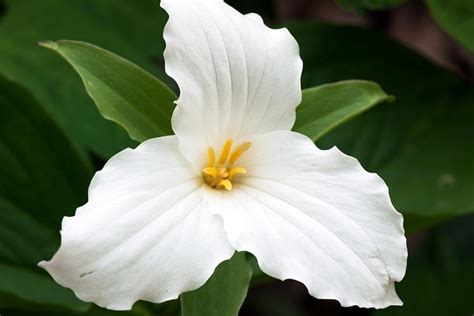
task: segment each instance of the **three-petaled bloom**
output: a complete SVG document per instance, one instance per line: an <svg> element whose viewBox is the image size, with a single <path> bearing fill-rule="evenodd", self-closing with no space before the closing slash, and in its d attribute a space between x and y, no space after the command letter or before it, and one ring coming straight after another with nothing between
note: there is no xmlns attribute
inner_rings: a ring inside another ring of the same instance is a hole
<svg viewBox="0 0 474 316"><path fill-rule="evenodd" d="M391 204L387 187L377 175L366 172L355 159L345 155L335 148L325 151L319 150L309 138L290 130L295 120L295 109L301 100L300 80L302 68L298 45L287 29L268 29L257 14L242 15L220 0L162 0L161 5L170 16L164 32L166 72L177 81L181 93L172 118L172 125L176 135L147 140L133 150L127 149L115 155L91 181L88 203L77 209L76 216L63 219L61 247L51 261L40 263L61 285L72 288L79 298L111 309L127 310L139 299L157 302L173 299L204 284L219 263L232 257L235 251L247 251L255 255L263 272L279 279L295 279L305 284L312 296L339 300L343 306L355 305L380 308L401 303L395 292L394 282L401 280L405 272L407 252L401 216Z"/></svg>

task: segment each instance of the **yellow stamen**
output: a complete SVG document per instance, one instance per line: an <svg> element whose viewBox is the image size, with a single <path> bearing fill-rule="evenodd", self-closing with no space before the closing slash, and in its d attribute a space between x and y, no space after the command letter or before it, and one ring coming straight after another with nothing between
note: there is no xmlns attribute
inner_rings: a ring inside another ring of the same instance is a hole
<svg viewBox="0 0 474 316"><path fill-rule="evenodd" d="M215 169L217 168L211 167L207 167L209 168L204 168L203 171L204 174L210 176L214 178L215 177L217 177L218 173L219 172Z"/></svg>
<svg viewBox="0 0 474 316"><path fill-rule="evenodd" d="M223 180L220 180L216 187L216 189L221 189L223 188L227 190L227 191L231 191L232 189L232 182L230 180L226 179L221 179Z"/></svg>
<svg viewBox="0 0 474 316"><path fill-rule="evenodd" d="M242 167L233 167L233 165L241 155L249 149L253 145L249 142L245 142L235 148L235 150L231 151L233 142L233 139L228 139L224 144L220 153L220 157L216 165L216 158L214 150L212 147L208 147L208 167L205 167L202 171L203 181L210 187L217 190L224 190L231 191L233 187L232 181L234 176L247 173L246 169Z"/></svg>
<svg viewBox="0 0 474 316"><path fill-rule="evenodd" d="M227 178L228 179L231 181L235 175L241 174L245 174L247 172L245 168L239 167L235 167L230 170L228 175Z"/></svg>
<svg viewBox="0 0 474 316"><path fill-rule="evenodd" d="M219 165L223 165L226 162L230 152L232 145L233 141L232 139L228 139L225 143L221 151L220 157L218 163Z"/></svg>
<svg viewBox="0 0 474 316"><path fill-rule="evenodd" d="M209 157L208 161L208 165L209 167L213 167L215 163L215 156L214 149L212 147L208 147L208 157Z"/></svg>
<svg viewBox="0 0 474 316"><path fill-rule="evenodd" d="M251 147L252 143L250 142L244 142L236 148L234 150L231 154L230 157L229 162L231 165L235 163L239 157Z"/></svg>

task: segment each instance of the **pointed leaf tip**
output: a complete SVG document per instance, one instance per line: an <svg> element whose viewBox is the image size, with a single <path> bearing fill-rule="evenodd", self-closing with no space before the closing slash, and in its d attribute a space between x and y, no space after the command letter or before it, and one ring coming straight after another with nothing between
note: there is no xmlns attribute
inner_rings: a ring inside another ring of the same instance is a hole
<svg viewBox="0 0 474 316"><path fill-rule="evenodd" d="M395 101L395 96L387 95L377 83L369 81L359 80L347 80L323 85L303 90L302 102L297 109L297 117L294 130L307 136L316 141L334 129L371 108L383 102L391 102Z"/></svg>
<svg viewBox="0 0 474 316"><path fill-rule="evenodd" d="M56 49L57 45L54 41L46 40L42 40L44 41L39 41L38 44L39 45L43 47L49 48L52 49Z"/></svg>

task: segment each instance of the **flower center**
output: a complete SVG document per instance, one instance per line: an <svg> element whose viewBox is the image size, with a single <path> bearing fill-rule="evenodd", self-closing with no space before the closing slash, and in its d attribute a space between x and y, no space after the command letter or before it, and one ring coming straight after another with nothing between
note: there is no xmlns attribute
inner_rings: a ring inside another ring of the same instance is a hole
<svg viewBox="0 0 474 316"><path fill-rule="evenodd" d="M205 183L214 189L221 190L225 189L229 191L233 189L232 181L235 176L246 173L246 169L239 166L234 167L234 165L240 156L250 148L252 144L249 142L245 142L238 146L231 152L233 142L232 139L228 139L224 144L221 150L219 159L217 161L213 147L208 147L208 166L203 169L203 178Z"/></svg>

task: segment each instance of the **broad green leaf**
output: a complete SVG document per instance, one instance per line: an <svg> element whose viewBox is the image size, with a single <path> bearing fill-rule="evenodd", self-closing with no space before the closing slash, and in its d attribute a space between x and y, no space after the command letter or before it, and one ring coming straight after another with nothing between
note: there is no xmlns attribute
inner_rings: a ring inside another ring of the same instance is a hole
<svg viewBox="0 0 474 316"><path fill-rule="evenodd" d="M356 11L365 10L380 10L392 8L398 6L407 1L408 0L337 0L338 3L345 8L352 10L358 10Z"/></svg>
<svg viewBox="0 0 474 316"><path fill-rule="evenodd" d="M323 85L316 87L303 90L303 97L302 102L297 109L297 116L294 130L308 136L314 140L317 140L332 130L374 106L385 101L394 101L393 97L387 95L376 83L365 81L352 80Z"/></svg>
<svg viewBox="0 0 474 316"><path fill-rule="evenodd" d="M108 51L87 43L72 41L63 40L55 42L42 42L41 45L50 48L62 56L72 65L82 78L85 88L98 107L102 115L106 118L114 121L126 129L130 137L138 141L143 141L150 138L172 134L171 123L171 117L176 97L172 91L163 83L142 69L128 61Z"/></svg>
<svg viewBox="0 0 474 316"><path fill-rule="evenodd" d="M397 209L407 216L406 228L411 231L437 221L474 211L474 200L471 195L474 190L474 124L474 87L464 82L451 73L433 65L422 57L390 40L380 33L359 28L330 26L316 23L303 23L288 26L299 42L305 67L302 80L304 88L351 78L356 78L375 81L396 97L397 102L372 109L328 134L318 143L320 147L327 148L336 145L345 152L358 158L367 170L379 173L389 186L392 199ZM410 222L415 217L416 221Z"/></svg>
<svg viewBox="0 0 474 316"><path fill-rule="evenodd" d="M67 39L78 40L92 43L115 53L133 62L166 82L172 82L164 73L163 51L165 44L162 37L163 27L167 20L167 15L160 9L158 0L87 0L75 1L53 0L34 1L28 0L5 0L5 12L0 21L0 73L23 84L32 91L53 118L73 141L102 158L107 158L126 147L135 144L122 128L102 118L93 102L88 96L74 70L58 56L38 45L38 41Z"/></svg>
<svg viewBox="0 0 474 316"><path fill-rule="evenodd" d="M470 52L474 54L474 39L473 35L474 29L474 2L471 0L427 0L426 2L434 18L441 26L447 32L469 50Z"/></svg>
<svg viewBox="0 0 474 316"><path fill-rule="evenodd" d="M204 286L194 291L181 295L181 300L182 316L237 316L240 308L247 294L248 287L252 276L252 270L245 257L244 252L234 254L233 258L220 264L212 276Z"/></svg>
<svg viewBox="0 0 474 316"><path fill-rule="evenodd" d="M86 159L48 116L30 93L22 87L0 76L0 196L2 201L29 214L37 221L50 227L59 228L62 216L73 214L75 208L85 201L88 184L92 175L92 169Z"/></svg>
<svg viewBox="0 0 474 316"><path fill-rule="evenodd" d="M86 311L89 307L89 305L81 302L75 297L73 293L64 289L59 286L49 277L21 268L16 268L0 263L0 308L7 308L16 307L20 309L35 310L55 309L70 310L80 312Z"/></svg>
<svg viewBox="0 0 474 316"><path fill-rule="evenodd" d="M46 258L52 254L57 244L57 233L44 224L40 223L33 217L33 213L28 210L34 206L26 206L27 211L21 209L15 206L14 202L9 202L4 190L0 199L0 262L7 262L16 266L35 267L38 262ZM57 214L57 221L61 218L61 214ZM11 179L15 179L14 175ZM17 190L21 190L20 186ZM6 169L5 166L2 171Z"/></svg>
<svg viewBox="0 0 474 316"><path fill-rule="evenodd" d="M88 184L92 174L89 164L79 152L64 135L61 129L56 126L29 92L18 85L0 76L0 306L17 307L23 309L41 309L45 307L59 307L66 310L83 311L90 305L80 302L70 291L59 286L42 270L36 266L39 260L50 258L59 244L59 230L62 217L72 215L76 207L84 203Z"/></svg>

